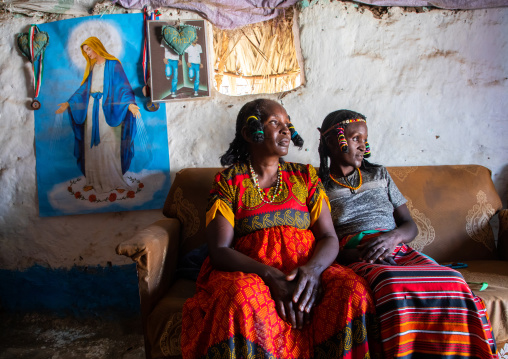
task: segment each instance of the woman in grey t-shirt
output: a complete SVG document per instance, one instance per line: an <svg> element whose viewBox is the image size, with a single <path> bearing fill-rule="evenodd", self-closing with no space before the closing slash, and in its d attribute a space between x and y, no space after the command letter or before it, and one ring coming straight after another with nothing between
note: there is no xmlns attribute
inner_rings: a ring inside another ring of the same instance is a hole
<svg viewBox="0 0 508 359"><path fill-rule="evenodd" d="M483 301L472 293L460 273L450 268L442 266L407 245L417 234L417 228L406 205L406 201L394 183L385 167L372 164L363 159L370 156L367 125L365 116L349 110L339 110L329 114L323 121L319 148L320 160L320 176L330 200L332 219L340 242L339 263L347 265L369 282L376 302L376 313L380 322L381 338L385 358L403 357L408 358L424 357L441 358L453 357L470 358L495 358L496 349L489 321L485 314Z"/></svg>

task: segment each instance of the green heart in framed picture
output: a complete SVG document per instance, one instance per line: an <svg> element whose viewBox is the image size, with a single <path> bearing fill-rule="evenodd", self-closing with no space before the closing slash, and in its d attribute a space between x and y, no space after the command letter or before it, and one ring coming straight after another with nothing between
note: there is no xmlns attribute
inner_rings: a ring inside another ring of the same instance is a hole
<svg viewBox="0 0 508 359"><path fill-rule="evenodd" d="M197 36L197 32L195 27L187 25L181 25L177 27L168 25L162 27L162 32L163 42L165 46L168 46L175 51L178 55L183 55L188 47L196 40Z"/></svg>
<svg viewBox="0 0 508 359"><path fill-rule="evenodd" d="M185 20L171 21L153 20L148 22L148 38L151 76L150 77L151 99L153 103L185 99L202 98L210 96L210 83L206 24L204 20Z"/></svg>

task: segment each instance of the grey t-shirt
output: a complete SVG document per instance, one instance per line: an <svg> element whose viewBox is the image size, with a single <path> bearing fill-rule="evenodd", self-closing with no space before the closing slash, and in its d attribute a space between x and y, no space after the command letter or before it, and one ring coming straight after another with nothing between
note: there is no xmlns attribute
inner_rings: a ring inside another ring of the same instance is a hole
<svg viewBox="0 0 508 359"><path fill-rule="evenodd" d="M340 186L331 180L326 191L330 201L332 218L337 235L339 239L348 234L379 228L390 230L394 229L396 226L393 214L394 209L406 203L406 200L393 181L385 167L373 167L362 171L363 184L355 193L351 193L350 189Z"/></svg>

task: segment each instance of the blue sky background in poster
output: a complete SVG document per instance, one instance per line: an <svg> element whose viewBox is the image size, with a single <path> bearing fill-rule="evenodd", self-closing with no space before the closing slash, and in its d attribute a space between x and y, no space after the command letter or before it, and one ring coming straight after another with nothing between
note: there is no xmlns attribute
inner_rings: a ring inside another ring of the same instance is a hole
<svg viewBox="0 0 508 359"><path fill-rule="evenodd" d="M142 60L143 56L143 14L126 14L87 17L60 21L38 25L39 29L49 34L49 43L44 53L44 67L42 84L39 97L42 107L35 112L35 128L36 162L40 216L49 216L161 208L170 187L167 129L165 105L161 103L159 110L152 112L146 110L146 104L149 98L143 96L142 89L144 84ZM135 153L128 171L123 176L130 187L121 192L95 193L95 189L84 191L85 178L80 170L74 155L74 134L67 114L55 114L60 104L66 102L80 86L85 71L86 61L81 51L80 45L91 36L99 38L108 52L120 61L136 97L136 102L140 109L141 117L137 122L137 132L134 142Z"/></svg>

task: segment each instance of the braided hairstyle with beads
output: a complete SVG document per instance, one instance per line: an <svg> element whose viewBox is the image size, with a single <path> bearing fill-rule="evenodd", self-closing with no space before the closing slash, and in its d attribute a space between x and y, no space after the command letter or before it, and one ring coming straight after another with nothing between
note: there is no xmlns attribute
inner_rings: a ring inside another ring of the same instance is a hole
<svg viewBox="0 0 508 359"><path fill-rule="evenodd" d="M330 175L329 160L330 154L326 142L326 137L327 137L336 133L331 131L323 136L323 134L328 130L339 123L349 120L361 119L366 120L365 116L359 113L349 110L344 109L335 111L327 115L323 121L321 128L318 128L320 135L320 140L318 150L320 158L319 176L326 189L330 182ZM342 139L343 136L348 123L341 125L341 129L338 129L338 135L339 146L341 147L341 151L347 153L348 149L347 142L344 146L345 138ZM366 149L360 169L366 169L380 166L369 162L365 158L370 157L370 147L368 143L366 143Z"/></svg>
<svg viewBox="0 0 508 359"><path fill-rule="evenodd" d="M247 162L249 157L248 146L248 142L242 137L242 129L246 127L249 135L255 143L260 143L264 141L263 121L267 119L269 115L267 103L272 100L262 99L257 99L247 103L242 107L237 116L235 137L230 144L228 149L220 158L221 166L229 166L237 162ZM295 129L293 125L289 122L288 127L291 134L291 139L295 146L302 148L304 141Z"/></svg>

